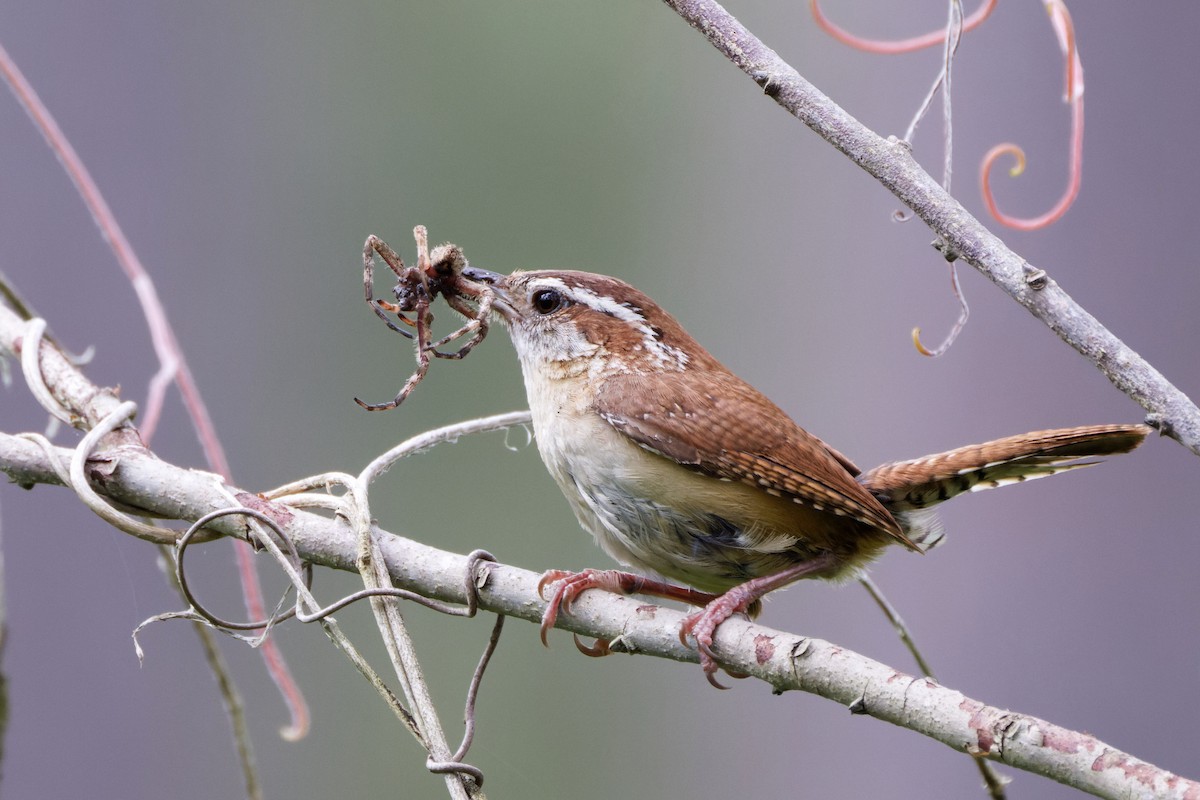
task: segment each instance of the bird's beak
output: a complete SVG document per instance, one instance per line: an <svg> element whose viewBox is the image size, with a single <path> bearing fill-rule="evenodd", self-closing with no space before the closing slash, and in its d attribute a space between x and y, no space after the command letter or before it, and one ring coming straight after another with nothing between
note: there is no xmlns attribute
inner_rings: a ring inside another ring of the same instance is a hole
<svg viewBox="0 0 1200 800"><path fill-rule="evenodd" d="M510 301L509 295L507 291L507 276L492 271L468 266L462 270L461 277L476 284L482 284L490 287L495 295L493 309L502 316L506 322L514 321L518 316Z"/></svg>
<svg viewBox="0 0 1200 800"><path fill-rule="evenodd" d="M483 269L468 266L462 269L461 275L465 278L474 282L496 286L504 280L505 276L495 272Z"/></svg>

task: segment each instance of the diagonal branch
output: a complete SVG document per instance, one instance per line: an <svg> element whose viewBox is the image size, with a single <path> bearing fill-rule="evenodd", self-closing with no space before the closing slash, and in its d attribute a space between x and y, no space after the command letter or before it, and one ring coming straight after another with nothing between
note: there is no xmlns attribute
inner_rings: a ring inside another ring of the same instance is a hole
<svg viewBox="0 0 1200 800"><path fill-rule="evenodd" d="M1044 270L1032 267L975 218L914 160L909 149L893 137L883 138L866 127L811 84L714 0L663 0L706 38L713 46L760 86L768 96L865 170L918 215L940 238L939 248L950 258L964 259L1054 331L1062 339L1095 365L1111 382L1150 413L1147 420L1200 456L1200 410L1185 394L1070 297Z"/></svg>

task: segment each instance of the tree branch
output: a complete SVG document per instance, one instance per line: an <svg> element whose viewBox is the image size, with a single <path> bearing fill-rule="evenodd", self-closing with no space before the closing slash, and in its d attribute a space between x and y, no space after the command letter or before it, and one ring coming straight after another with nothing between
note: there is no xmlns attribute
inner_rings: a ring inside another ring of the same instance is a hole
<svg viewBox="0 0 1200 800"><path fill-rule="evenodd" d="M776 693L797 689L826 697L863 714L916 731L953 748L1042 775L1102 797L1186 798L1200 795L1200 784L1170 773L1113 748L1093 737L1037 718L992 707L929 679L915 677L826 641L783 632L734 617L718 628L714 649L726 666L769 683ZM211 473L181 468L159 459L136 442L135 430L124 429L116 444L88 458L86 476L94 490L120 504L163 519L196 520L210 512L229 507L229 497L245 494ZM572 606L572 613L559 615L558 628L612 641L612 649L686 662L698 662L697 654L678 640L683 613L603 592L587 592ZM463 580L469 558L430 547L377 528L375 534L394 585L437 600L464 604L468 599ZM301 559L332 568L357 572L358 540L349 522L260 499L255 505L271 514L291 539ZM537 592L538 574L495 563L478 591L479 608L538 623L546 605ZM19 485L63 484L45 449L23 438L0 433L0 469ZM77 409L113 395L90 384L51 344L42 342L41 375L62 380L50 390L68 408ZM17 353L29 324L0 305L0 349ZM247 540L245 521L229 515L211 523L211 530ZM492 418L491 430L518 423L522 416L509 414ZM52 447L51 452L59 461L69 462L75 450ZM440 440L436 431L427 434L430 444ZM481 421L477 430L490 429Z"/></svg>
<svg viewBox="0 0 1200 800"><path fill-rule="evenodd" d="M769 683L777 694L796 689L823 696L860 713L921 733L953 748L1051 778L1102 797L1186 798L1200 791L1200 784L1172 774L1108 746L1094 737L1030 716L995 708L928 679L915 677L829 642L787 633L734 617L718 629L714 648L728 667ZM150 453L104 454L105 471L91 475L98 492L161 517L192 519L229 504L225 492L239 490L217 484L210 473L184 469L154 458ZM682 645L677 635L684 613L603 592L587 592L576 602L570 615L560 615L558 627L583 635L613 640L614 649L685 662L697 662L695 651ZM379 529L375 531L393 584L436 600L466 603L462 580L468 557L437 549ZM355 572L356 539L348 523L276 504L273 509L304 560L338 569ZM537 573L496 563L479 591L479 608L539 623L545 603L537 594ZM43 452L30 442L0 433L0 469L20 484L59 482ZM246 538L245 525L232 517L213 524L223 534ZM69 459L71 451L60 447L59 454Z"/></svg>
<svg viewBox="0 0 1200 800"><path fill-rule="evenodd" d="M1187 396L1071 298L1056 282L1012 251L938 184L913 158L908 146L893 137L882 138L851 116L810 83L714 0L663 0L706 38L716 49L750 77L781 106L860 166L920 217L940 238L945 256L964 259L1054 331L1062 339L1097 367L1114 385L1149 412L1148 421L1200 456L1200 410Z"/></svg>

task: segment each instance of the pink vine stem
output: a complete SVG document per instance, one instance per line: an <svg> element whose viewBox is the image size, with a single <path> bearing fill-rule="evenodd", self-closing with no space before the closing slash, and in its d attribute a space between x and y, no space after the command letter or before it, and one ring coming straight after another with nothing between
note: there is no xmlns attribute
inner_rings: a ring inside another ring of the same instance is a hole
<svg viewBox="0 0 1200 800"><path fill-rule="evenodd" d="M1065 101L1071 105L1071 129L1069 149L1068 184L1058 202L1046 212L1034 218L1021 218L1008 215L999 209L991 189L990 178L991 168L999 158L1012 154L1016 164L1008 171L1012 178L1024 172L1026 161L1024 150L1012 143L1002 143L990 149L981 163L981 188L984 201L989 211L1000 223L1018 230L1031 231L1051 225L1063 216L1078 196L1081 187L1084 121L1083 85L1083 70L1077 47L1073 25L1068 11L1062 0L1047 0L1046 5L1055 32L1064 55L1066 76Z"/></svg>
<svg viewBox="0 0 1200 800"><path fill-rule="evenodd" d="M810 10L815 22L832 37L849 46L871 53L890 55L907 53L942 44L947 38L947 32L944 28L911 38L900 40L876 40L860 37L838 26L826 17L817 0L810 0ZM979 26L993 12L998 0L985 0L973 14L963 20L962 32L965 33Z"/></svg>
<svg viewBox="0 0 1200 800"><path fill-rule="evenodd" d="M33 122L75 186L100 232L133 287L146 319L159 366L149 385L144 421L139 428L148 444L160 418L166 389L172 381L177 385L210 469L228 481L232 480L230 467L216 431L151 279L84 164L48 110L5 49L0 45L0 74ZM290 722L280 733L289 740L302 738L307 732L310 718L307 704L273 639L268 639L262 646L264 661L289 710ZM252 559L253 552L248 544L237 540L235 544L236 559L248 613L253 620L267 617L261 587Z"/></svg>

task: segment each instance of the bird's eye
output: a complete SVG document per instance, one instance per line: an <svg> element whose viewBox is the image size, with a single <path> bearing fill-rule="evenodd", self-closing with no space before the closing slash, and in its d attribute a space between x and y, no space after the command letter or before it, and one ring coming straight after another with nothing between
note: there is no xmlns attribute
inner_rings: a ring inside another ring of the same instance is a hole
<svg viewBox="0 0 1200 800"><path fill-rule="evenodd" d="M566 306L569 302L560 291L553 289L541 289L533 293L531 297L531 303L534 310L538 313L544 315L550 314Z"/></svg>

